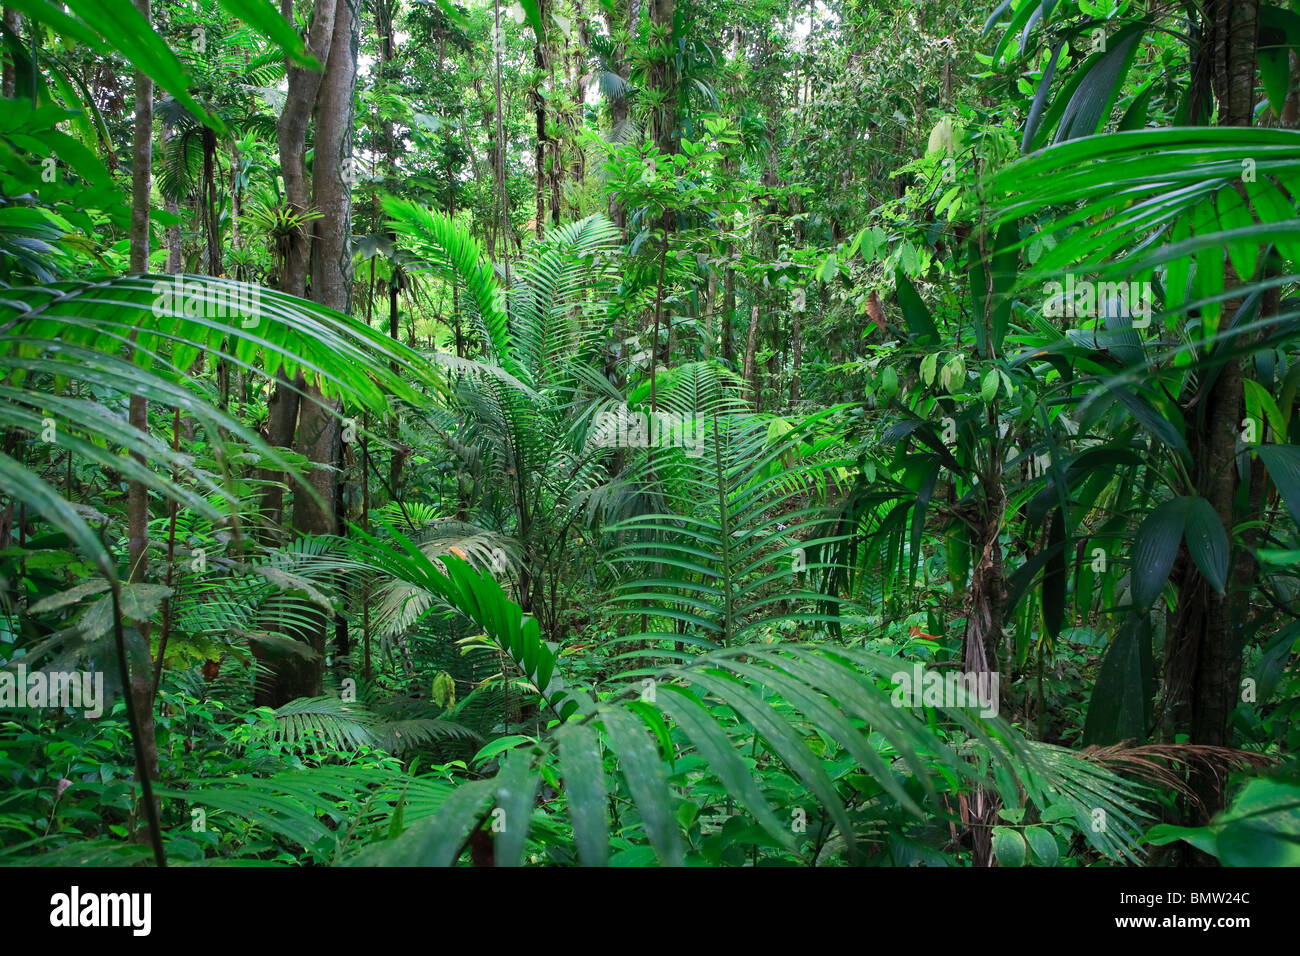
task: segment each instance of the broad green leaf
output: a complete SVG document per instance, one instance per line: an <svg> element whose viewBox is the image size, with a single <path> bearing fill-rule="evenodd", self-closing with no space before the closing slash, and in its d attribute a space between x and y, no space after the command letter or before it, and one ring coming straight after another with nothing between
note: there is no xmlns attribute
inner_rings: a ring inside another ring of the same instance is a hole
<svg viewBox="0 0 1300 956"><path fill-rule="evenodd" d="M525 744L533 745L537 742L535 738L525 735L513 734L496 738L480 749L470 761L471 765L477 767L506 751L518 748Z"/></svg>
<svg viewBox="0 0 1300 956"><path fill-rule="evenodd" d="M520 866L535 800L541 778L531 772L531 756L527 751L515 750L506 755L498 772L494 778L496 810L501 811L500 826L493 820L495 859L496 865L507 867Z"/></svg>
<svg viewBox="0 0 1300 956"><path fill-rule="evenodd" d="M1108 38L1106 50L1091 57L1079 68L1085 75L1070 100L1063 114L1056 135L1056 142L1093 135L1108 118L1136 53L1141 38L1147 27L1145 23L1136 23L1122 28L1115 36Z"/></svg>
<svg viewBox="0 0 1300 956"><path fill-rule="evenodd" d="M386 865L451 867L480 817L484 807L492 797L493 781L483 780L458 784L447 797L438 812L430 819L409 828L395 840L394 855Z"/></svg>
<svg viewBox="0 0 1300 956"><path fill-rule="evenodd" d="M149 76L202 122L219 132L224 132L224 126L217 117L209 115L190 94L188 77L181 63L132 3L115 0L65 0L57 5L45 0L13 0L9 5L33 20L53 27L61 35L76 38L96 51L109 47L117 50L136 68ZM63 11L65 6L72 16Z"/></svg>
<svg viewBox="0 0 1300 956"><path fill-rule="evenodd" d="M671 804L671 794L663 760L640 721L624 711L609 707L601 716L614 750L618 755L619 765L631 796L641 814L646 833L662 865L681 866L684 862L684 847Z"/></svg>
<svg viewBox="0 0 1300 956"><path fill-rule="evenodd" d="M1259 12L1259 30L1257 62L1260 78L1275 116L1281 116L1283 105L1290 88L1290 68L1289 59L1291 51L1300 41L1300 17L1286 8L1261 5Z"/></svg>
<svg viewBox="0 0 1300 956"><path fill-rule="evenodd" d="M1130 563L1130 569L1134 607L1145 611L1160 595L1167 585L1183 536L1191 499L1179 497L1161 504L1144 520L1137 530Z"/></svg>
<svg viewBox="0 0 1300 956"><path fill-rule="evenodd" d="M1217 842L1219 860L1224 866L1261 867L1300 866L1300 788L1294 781L1263 779L1248 781L1242 792L1218 820L1220 826Z"/></svg>
<svg viewBox="0 0 1300 956"><path fill-rule="evenodd" d="M1166 845L1183 839L1197 849L1212 856L1218 856L1216 833L1208 827L1189 827L1166 824L1160 824L1151 828L1146 837L1146 841L1154 845Z"/></svg>
<svg viewBox="0 0 1300 956"><path fill-rule="evenodd" d="M1024 836L1038 864L1047 867L1054 867L1059 861L1059 848L1055 838L1050 831L1039 826L1030 826L1024 830Z"/></svg>
<svg viewBox="0 0 1300 956"><path fill-rule="evenodd" d="M660 690L660 703L687 735L730 794L746 808L766 831L788 849L793 850L794 846L789 827L777 818L755 783L753 773L739 756L731 741L722 730L712 714L685 689L666 684Z"/></svg>
<svg viewBox="0 0 1300 956"><path fill-rule="evenodd" d="M1154 78L1146 83L1127 109L1117 128L1118 131L1139 130L1143 129L1147 126L1149 104L1156 85Z"/></svg>
<svg viewBox="0 0 1300 956"><path fill-rule="evenodd" d="M605 866L608 860L609 842L605 803L606 792L604 767L598 737L590 727L580 723L573 723L560 728L554 735L559 749L560 765L579 857L584 866Z"/></svg>
<svg viewBox="0 0 1300 956"><path fill-rule="evenodd" d="M77 603L86 597L101 593L109 589L111 585L107 579L97 578L88 581L84 581L66 590L46 597L32 605L29 609L29 613L36 615L52 612Z"/></svg>
<svg viewBox="0 0 1300 956"><path fill-rule="evenodd" d="M979 397L983 399L985 405L992 405L993 399L997 398L997 386L1001 384L1001 378L997 376L997 368L990 368L984 377L984 381L979 390Z"/></svg>
<svg viewBox="0 0 1300 956"><path fill-rule="evenodd" d="M1147 841L1161 846L1181 839L1216 858L1225 866L1244 867L1265 867L1300 866L1300 786L1287 780L1255 779L1249 781L1227 810L1216 816L1209 826L1196 828L1165 825L1154 826L1147 836Z"/></svg>
<svg viewBox="0 0 1300 956"><path fill-rule="evenodd" d="M828 254L814 275L820 282L829 283L835 280L839 274L839 265L835 255L833 254Z"/></svg>
<svg viewBox="0 0 1300 956"><path fill-rule="evenodd" d="M934 382L937 369L938 353L934 352L930 352L923 357L920 367L920 376L923 383L928 386Z"/></svg>
<svg viewBox="0 0 1300 956"><path fill-rule="evenodd" d="M1222 523L1210 503L1202 497L1188 498L1185 532L1185 538L1189 553L1202 575L1218 593L1222 594L1226 585L1230 547L1227 535Z"/></svg>
<svg viewBox="0 0 1300 956"><path fill-rule="evenodd" d="M544 29L541 17L539 0L515 0L523 11L539 42L544 41ZM445 0L441 0L440 5L445 4L444 9L451 4Z"/></svg>
<svg viewBox="0 0 1300 956"><path fill-rule="evenodd" d="M1268 445L1257 448L1260 459L1264 464L1286 507L1295 521L1300 522L1300 446L1288 445Z"/></svg>
<svg viewBox="0 0 1300 956"><path fill-rule="evenodd" d="M1287 434L1287 420L1277 403L1267 389L1254 380L1245 379L1243 383L1246 401L1247 415L1255 420L1257 441L1262 441L1265 436L1262 426L1265 422L1272 428L1274 441L1284 439Z"/></svg>
<svg viewBox="0 0 1300 956"><path fill-rule="evenodd" d="M1083 737L1084 745L1107 745L1131 739L1142 743L1146 738L1147 716L1151 709L1152 673L1150 638L1150 627L1145 617L1135 616L1127 619L1120 628L1107 651L1089 702Z"/></svg>
<svg viewBox="0 0 1300 956"><path fill-rule="evenodd" d="M1147 429L1166 446L1181 454L1186 455L1187 450L1185 441L1179 429L1167 411L1158 411L1145 399L1122 386L1109 386L1110 390Z"/></svg>
<svg viewBox="0 0 1300 956"><path fill-rule="evenodd" d="M920 344L932 344L938 341L939 336L933 318L911 282L901 268L895 274L897 296L906 326Z"/></svg>
<svg viewBox="0 0 1300 956"><path fill-rule="evenodd" d="M1025 841L1018 830L1012 828L998 826L993 828L992 841L993 852L1000 866L1007 867L1020 867L1025 865L1027 853Z"/></svg>

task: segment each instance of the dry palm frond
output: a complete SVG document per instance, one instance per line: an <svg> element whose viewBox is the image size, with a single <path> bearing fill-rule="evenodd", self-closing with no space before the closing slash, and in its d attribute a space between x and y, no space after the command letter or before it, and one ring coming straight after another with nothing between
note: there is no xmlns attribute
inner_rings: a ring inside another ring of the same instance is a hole
<svg viewBox="0 0 1300 956"><path fill-rule="evenodd" d="M1186 744L1156 744L1134 745L1130 740L1119 744L1089 747L1079 752L1080 756L1122 774L1130 775L1158 786L1166 787L1185 796L1199 808L1204 809L1190 781L1193 773L1198 772L1219 777L1232 771L1264 767L1274 762L1274 758L1261 754L1221 746Z"/></svg>

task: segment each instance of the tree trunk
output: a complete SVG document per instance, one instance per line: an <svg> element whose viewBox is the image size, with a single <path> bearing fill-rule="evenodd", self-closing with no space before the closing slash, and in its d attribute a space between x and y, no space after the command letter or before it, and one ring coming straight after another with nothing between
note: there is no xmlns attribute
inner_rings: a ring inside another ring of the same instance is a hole
<svg viewBox="0 0 1300 956"><path fill-rule="evenodd" d="M544 231L545 211L545 156L547 140L546 129L546 102L542 94L541 86L546 69L547 59L545 26L548 13L546 0L538 0L538 7L543 28L541 35L536 38L534 49L535 86L532 92L536 130L535 157L535 175L536 205L535 234L537 239L541 239Z"/></svg>
<svg viewBox="0 0 1300 956"><path fill-rule="evenodd" d="M324 74L291 64L287 66L288 90L284 107L276 125L281 171L284 180L286 205L297 215L304 215L311 205L305 161L307 127ZM301 224L289 237L280 286L281 291L305 298L310 255L310 229ZM306 41L308 51L318 58L328 70L338 0L316 0ZM292 24L292 0L282 0L281 11Z"/></svg>
<svg viewBox="0 0 1300 956"><path fill-rule="evenodd" d="M337 0L329 63L317 96L313 179L314 202L322 217L315 222L311 260L312 300L341 312L350 312L352 284L351 187L342 174L352 157L353 100L356 78L359 35L358 0ZM316 494L305 494L302 485L295 488L293 527L298 534L338 534L336 506L339 491L338 472L341 456L340 403L325 398L316 383L309 382L300 406L295 449L314 465L305 482ZM304 663L304 685L287 687L296 696L319 695L329 623L325 610L313 607L305 639L320 657Z"/></svg>
<svg viewBox="0 0 1300 956"><path fill-rule="evenodd" d="M676 0L650 0L650 18L655 40L662 36L663 46L653 50L648 72L648 85L655 95L656 108L651 111L650 134L660 151L669 155L676 153L677 94L675 74L673 68L674 41L673 26Z"/></svg>
<svg viewBox="0 0 1300 956"><path fill-rule="evenodd" d="M493 8L494 18L494 62L495 130L494 171L496 176L498 209L501 237L501 260L503 264L506 289L510 287L510 273L509 268L511 231L509 205L509 199L506 186L506 145L503 115L503 91L502 87L500 5L499 0L494 0ZM507 314L509 306L507 297Z"/></svg>
<svg viewBox="0 0 1300 956"><path fill-rule="evenodd" d="M721 325L721 353L724 364L733 366L735 357L733 325L733 318L736 305L735 286L735 270L729 263L725 271L724 290ZM735 244L728 244L728 262L732 261L735 255Z"/></svg>
<svg viewBox="0 0 1300 956"><path fill-rule="evenodd" d="M138 274L148 272L153 116L153 83L149 76L138 69L135 73L135 108L132 162L132 206L129 239L129 271ZM153 670L149 647L150 622L142 621L138 625L143 641L142 659L130 661L130 693L143 765L136 768L137 781L146 775L152 780L159 780L158 756L153 711ZM148 533L149 508L147 487L141 481L131 481L128 486L127 504L129 583L144 582L148 569ZM141 395L131 395L129 401L129 423L144 434L149 431L147 400ZM136 9L151 23L151 13L149 0L135 0ZM144 455L132 451L132 457L142 467L149 467ZM156 820L158 805L145 810Z"/></svg>
<svg viewBox="0 0 1300 956"><path fill-rule="evenodd" d="M286 206L297 215L304 215L311 204L305 161L307 127L322 79L322 73L299 67L290 62L287 66L288 90L285 106L277 122L277 134L281 171L284 180ZM268 407L267 441L274 446L286 447L292 444L301 396L281 373L277 379ZM305 223L301 225L288 236L280 276L280 290L291 295L306 297L311 235ZM317 0L313 8L306 44L308 50L328 67L337 0ZM280 487L268 485L263 491L260 509L268 524L263 541L272 540L276 528L283 524L283 492ZM287 477L281 472L262 470L259 476L263 481L283 483ZM292 0L281 0L281 14L292 23ZM299 378L295 384L300 390L305 383Z"/></svg>
<svg viewBox="0 0 1300 956"><path fill-rule="evenodd" d="M587 51L590 45L591 33L590 23L583 8L582 0L575 0L574 9L577 34L571 45L572 49L571 59L573 76L572 87L577 117L574 125L576 130L583 125L582 118L585 112L588 60ZM570 152L572 159L569 171L569 180L580 187L585 177L585 151L579 148Z"/></svg>
<svg viewBox="0 0 1300 956"><path fill-rule="evenodd" d="M179 222L167 227L166 236L168 254L166 264L166 269L169 274L177 274L183 272L183 256L181 228ZM164 211L173 216L179 216L179 204L175 198L164 198Z"/></svg>
<svg viewBox="0 0 1300 956"><path fill-rule="evenodd" d="M550 188L550 215L552 226L561 225L561 202L564 167L561 154L561 139L558 135L549 137L551 161L548 177ZM550 70L552 96L557 96L558 88L555 78L555 71L553 61ZM557 135L560 130L561 119L557 111L556 118Z"/></svg>
<svg viewBox="0 0 1300 956"><path fill-rule="evenodd" d="M13 99L16 94L16 65L11 58L4 58L3 63L3 73L0 79L0 95L8 99ZM3 10L3 23L14 36L18 36L21 28L21 17L18 11L6 6Z"/></svg>
<svg viewBox="0 0 1300 956"><path fill-rule="evenodd" d="M623 136L628 119L629 104L626 96L618 96L610 100L611 138L618 139ZM626 211L617 200L615 194L611 192L608 199L608 216L622 230L626 230ZM630 76L626 61L626 51L622 43L614 46L612 55L615 61L612 65L620 78L626 83ZM618 35L619 26L614 5L604 7L608 32L612 38ZM634 25L630 2L626 24L631 29Z"/></svg>
<svg viewBox="0 0 1300 956"><path fill-rule="evenodd" d="M715 321L717 281L715 272L710 271L707 286L704 314L704 332L701 358L706 361L712 358L716 334Z"/></svg>
<svg viewBox="0 0 1300 956"><path fill-rule="evenodd" d="M759 305L753 305L746 340L746 345L743 362L743 378L750 386L755 411L761 411L761 387L758 377L756 357L759 327Z"/></svg>
<svg viewBox="0 0 1300 956"><path fill-rule="evenodd" d="M677 132L678 94L674 62L675 40L673 32L675 5L676 0L650 0L650 21L655 30L654 36L663 38L663 46L653 53L648 72L648 83L655 96L656 108L651 111L650 133L659 151L670 156L679 152ZM676 210L669 209L664 212L659 225L667 233L674 231L676 224Z"/></svg>
<svg viewBox="0 0 1300 956"><path fill-rule="evenodd" d="M1241 646L1231 611L1232 591L1242 583L1232 564L1241 559L1235 548L1230 554L1227 594L1216 594L1189 560L1177 582L1178 598L1175 625L1166 656L1166 674L1172 720L1176 729L1188 729L1192 744L1228 745L1228 718L1235 704L1241 665ZM1244 405L1242 365L1235 359L1225 363L1198 405L1188 444L1193 457L1196 492L1208 500L1228 534L1235 527L1234 501L1238 488L1237 444ZM1259 0L1211 0L1205 6L1204 25L1211 83L1218 106L1220 126L1250 126L1253 120ZM1201 773L1193 782L1206 816L1224 806L1223 779L1215 773ZM1223 303L1218 328L1226 328L1244 301L1234 296ZM1240 286L1240 279L1225 258L1225 290Z"/></svg>
<svg viewBox="0 0 1300 956"><path fill-rule="evenodd" d="M343 171L352 161L353 96L356 82L359 24L356 13L359 0L333 0L337 5L329 64L319 89L316 106L315 155L313 182L315 205L322 217L315 222L311 264L312 300L343 313L350 311L353 276L351 234L351 186L344 180Z"/></svg>
<svg viewBox="0 0 1300 956"><path fill-rule="evenodd" d="M796 307L793 313L790 344L792 359L792 374L790 394L790 399L792 410L800 402L800 379L802 359L802 311Z"/></svg>
<svg viewBox="0 0 1300 956"><path fill-rule="evenodd" d="M312 300L345 313L350 307L352 280L351 243L351 191L343 172L351 158L352 108L356 78L359 25L355 0L316 0L309 38L311 51L326 63L324 75L291 69L289 99L278 128L286 195L295 209L308 209L312 199L321 215L310 232L301 229L291 240L282 289L302 296L310 271ZM300 534L337 534L337 470L342 452L338 402L325 399L317 382L305 381L297 408L297 430L293 448L313 465L302 483L294 483L293 529ZM330 618L323 609L312 607L298 636L316 655L310 659L296 655L268 658L271 677L258 688L257 700L276 707L297 697L320 695ZM304 156L307 109L314 104L315 125L313 171L309 198ZM283 433L294 404L281 384L272 425ZM301 115L289 117L295 103Z"/></svg>

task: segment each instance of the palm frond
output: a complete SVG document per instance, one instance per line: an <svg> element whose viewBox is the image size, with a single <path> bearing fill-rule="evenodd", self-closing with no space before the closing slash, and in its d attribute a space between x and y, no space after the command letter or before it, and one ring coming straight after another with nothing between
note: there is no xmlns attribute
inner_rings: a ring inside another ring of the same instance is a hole
<svg viewBox="0 0 1300 956"><path fill-rule="evenodd" d="M366 864L452 864L472 830L494 805L517 833L498 844L499 863L517 865L531 821L540 767L555 762L553 772L563 779L578 855L584 864L600 865L608 861L608 783L600 754L606 746L615 754L625 790L660 861L668 866L682 862L684 846L675 814L671 766L687 746L698 748L706 774L718 778L774 841L792 848L791 835L737 751L756 739L799 780L833 822L853 853L853 825L825 765L808 744L819 734L843 746L865 772L903 805L919 813L918 803L900 784L889 761L898 759L916 774L924 792L934 796L936 778L989 788L1010 806L1024 798L1043 808L1065 801L1074 810L1102 808L1113 822L1109 831L1090 838L1098 846L1124 855L1139 830L1141 792L1101 766L1063 750L1031 745L1000 718L982 718L957 707L939 710L987 759L972 763L915 714L892 704L890 692L876 684L898 661L858 651L812 646L780 645L719 650L660 671L647 680L655 692L647 699L643 682L630 685L628 693L599 702L560 681L553 652L540 640L535 626L491 579L453 558L436 567L412 543L395 536L397 549L370 538L360 552L365 559L417 580L483 627L564 721L549 739L518 747L502 759L496 778L461 784L434 816L395 839L369 847L349 861Z"/></svg>

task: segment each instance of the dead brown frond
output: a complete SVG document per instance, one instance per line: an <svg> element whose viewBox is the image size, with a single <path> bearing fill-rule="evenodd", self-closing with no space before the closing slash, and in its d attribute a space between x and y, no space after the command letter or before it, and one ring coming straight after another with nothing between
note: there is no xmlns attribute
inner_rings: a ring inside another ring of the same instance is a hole
<svg viewBox="0 0 1300 956"><path fill-rule="evenodd" d="M1192 775L1197 771L1221 779L1231 772L1267 766L1275 762L1275 757L1221 746L1182 744L1156 744L1134 745L1130 740L1119 744L1089 747L1079 752L1081 756L1121 774L1130 775L1159 786L1166 787L1186 797L1199 809L1205 809L1191 782Z"/></svg>

